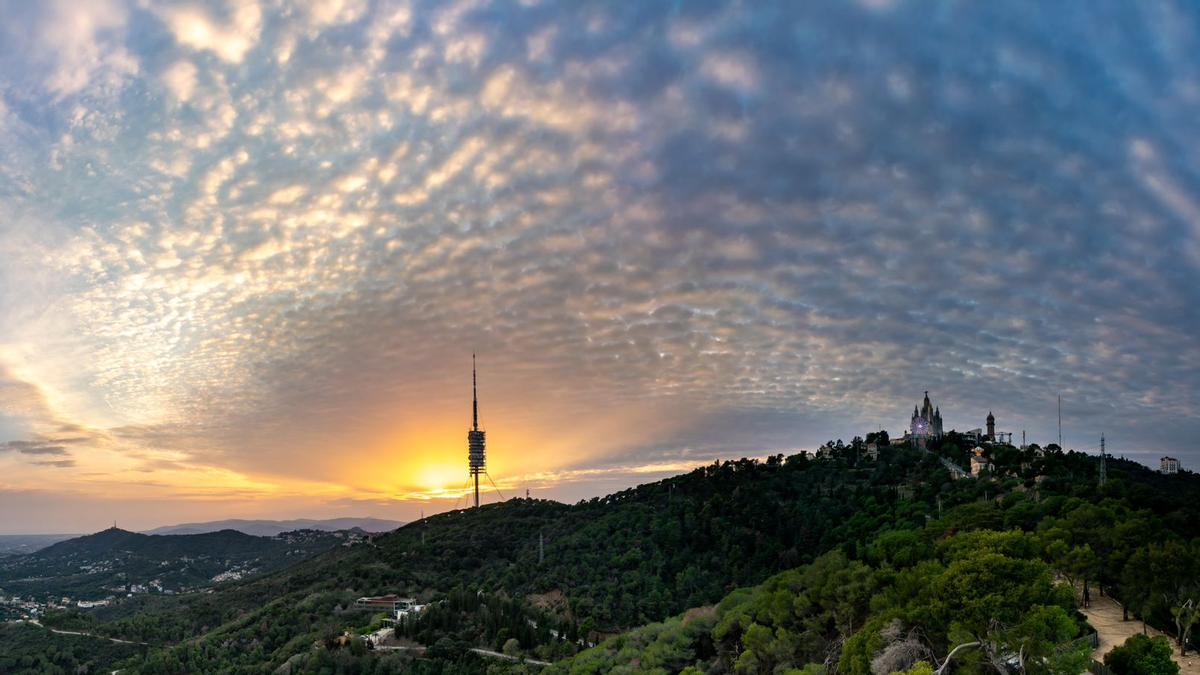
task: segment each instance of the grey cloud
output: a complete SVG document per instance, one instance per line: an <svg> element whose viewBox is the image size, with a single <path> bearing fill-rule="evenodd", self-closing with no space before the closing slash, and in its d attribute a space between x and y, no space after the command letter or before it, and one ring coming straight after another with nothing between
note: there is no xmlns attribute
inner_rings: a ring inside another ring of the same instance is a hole
<svg viewBox="0 0 1200 675"><path fill-rule="evenodd" d="M1006 428L1050 439L1054 399L1065 396L1069 443L1090 448L1099 433L1132 452L1193 453L1200 378L1200 264L1184 255L1198 240L1189 206L1200 202L1200 161L1188 142L1200 132L1185 83L1196 64L1195 9L1181 3L1099 3L1086 12L1042 3L942 6L911 2L878 12L849 3L821 2L738 8L722 3L588 3L534 7L498 2L468 11L444 34L437 24L443 3L419 4L409 31L391 36L381 57L366 52L364 34L385 8L355 24L301 36L286 66L267 57L287 32L289 17L266 17L262 41L239 68L204 60L195 99L177 110L156 96L131 97L123 118L137 121L109 143L85 142L49 184L79 187L59 211L92 256L62 266L80 288L68 291L97 363L95 382L122 411L146 398L169 403L170 420L113 434L234 468L321 475L315 456L350 449L359 430L422 424L422 406L461 406L465 354L480 351L494 396L485 407L497 427L591 419L620 439L630 409L654 413L660 438L620 441L600 463L678 457L681 447L710 456L803 447L883 426L899 434L912 403L929 388L953 427L974 428L990 408ZM64 111L33 97L9 108L54 119ZM237 114L225 136L204 126L227 104ZM190 160L180 177L155 169L178 151ZM1171 35L1157 54L1142 48L1155 35ZM209 145L180 150L181 140L204 134ZM352 70L371 68L353 92ZM528 46L547 34L541 57Z"/></svg>
<svg viewBox="0 0 1200 675"><path fill-rule="evenodd" d="M24 441L18 440L0 443L0 452L7 451L30 455L63 455L67 454L67 448L63 445L54 442L34 441Z"/></svg>
<svg viewBox="0 0 1200 675"><path fill-rule="evenodd" d="M36 465L43 466L50 466L60 468L73 468L76 464L75 460L71 459L65 459L63 460L54 460L38 461L32 462Z"/></svg>

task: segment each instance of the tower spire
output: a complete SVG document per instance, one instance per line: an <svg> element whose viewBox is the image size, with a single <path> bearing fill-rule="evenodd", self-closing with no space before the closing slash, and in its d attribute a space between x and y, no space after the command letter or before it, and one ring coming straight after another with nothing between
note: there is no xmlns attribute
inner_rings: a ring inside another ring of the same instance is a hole
<svg viewBox="0 0 1200 675"><path fill-rule="evenodd" d="M1102 433L1101 437L1100 450L1099 475L1099 484L1102 488L1106 483L1107 479L1106 458L1106 447L1104 434Z"/></svg>
<svg viewBox="0 0 1200 675"><path fill-rule="evenodd" d="M473 401L472 406L473 417L472 426L468 433L468 450L469 472L474 482L474 503L477 508L480 504L479 495L479 473L486 473L485 444L485 432L479 428L478 415L477 378L475 362L475 355L473 352L472 359Z"/></svg>

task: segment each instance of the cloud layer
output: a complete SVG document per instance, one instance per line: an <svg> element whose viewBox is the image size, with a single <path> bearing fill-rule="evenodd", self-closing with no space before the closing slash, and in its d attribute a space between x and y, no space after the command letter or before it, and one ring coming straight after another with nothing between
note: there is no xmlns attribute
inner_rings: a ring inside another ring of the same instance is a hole
<svg viewBox="0 0 1200 675"><path fill-rule="evenodd" d="M130 498L188 497L242 509L249 498L316 508L363 499L383 504L459 484L470 352L479 352L493 471L512 489L528 484L573 495L609 487L606 477L728 456L803 447L881 427L901 434L911 407L928 388L952 427L975 428L992 409L1002 429L1054 441L1056 395L1063 395L1067 444L1089 450L1105 432L1114 451L1149 462L1166 452L1200 463L1190 441L1200 430L1200 178L1196 10L1185 3L848 4L462 2L157 3L7 4L0 42L0 460L3 490L30 489L49 479L84 497L123 482Z"/></svg>

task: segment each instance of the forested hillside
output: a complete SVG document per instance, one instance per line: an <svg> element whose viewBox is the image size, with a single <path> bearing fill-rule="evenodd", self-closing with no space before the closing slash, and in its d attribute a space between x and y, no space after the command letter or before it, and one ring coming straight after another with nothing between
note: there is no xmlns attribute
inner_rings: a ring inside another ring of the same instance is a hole
<svg viewBox="0 0 1200 675"><path fill-rule="evenodd" d="M1200 538L1196 537L1197 476L1158 476L1131 462L1114 461L1116 478L1098 489L1090 457L1052 452L1039 459L1037 450L1015 454L1010 446L990 450L993 468L983 480L966 479L943 488L949 494L984 490L988 499L960 503L916 528L899 522L883 529L868 542L828 553L812 564L774 576L762 585L733 592L714 607L698 609L615 637L547 670L550 675L609 673L839 672L853 674L928 673L944 664L954 672L1080 673L1091 668L1090 628L1074 609L1092 593L1110 593L1142 618L1170 632L1186 648L1197 648L1193 630L1200 620Z"/></svg>
<svg viewBox="0 0 1200 675"><path fill-rule="evenodd" d="M41 675L62 675L110 672L104 669L110 664L145 652L144 648L134 645L117 644L108 640L84 636L54 634L34 624L0 624L0 674L25 673Z"/></svg>
<svg viewBox="0 0 1200 675"><path fill-rule="evenodd" d="M536 593L561 592L568 600L562 619L576 624L576 632L586 636L595 630L616 631L660 619L687 608L716 601L736 587L760 582L771 574L813 560L818 554L847 542L864 540L885 523L923 521L924 509L901 493L915 492L924 501L932 500L947 472L933 456L899 449L880 462L857 466L850 456L817 461L803 456L727 462L699 469L689 474L574 505L519 499L475 510L454 512L409 525L368 545L334 553L230 591L147 606L135 616L120 618L98 627L108 634L160 644L207 633L205 641L176 648L165 658L205 664L208 645L220 645L220 658L250 668L265 661L279 665L298 648L355 622L342 612L356 596L389 592L434 598L460 587L521 597ZM538 534L545 538L545 560L538 564Z"/></svg>
<svg viewBox="0 0 1200 675"><path fill-rule="evenodd" d="M584 642L654 622L554 667L567 672L606 672L619 666L632 672L677 672L691 665L703 672L765 672L814 664L867 673L873 661L894 648L934 664L960 643L979 642L955 664L976 669L1017 656L1029 671L1056 662L1055 672L1072 672L1080 654L1068 645L1088 631L1072 608L1078 598L1055 578L1096 582L1161 627L1171 627L1179 604L1196 593L1200 484L1195 475L1161 477L1133 463L1110 460L1108 483L1097 488L1095 458L1079 454L991 445L992 476L953 481L939 456L958 458L963 449L953 437L933 453L902 447L884 448L877 460L865 456L859 444L831 444L820 458L800 455L714 464L681 476L573 505L523 499L432 517L351 549L339 549L260 579L208 594L149 599L70 618L77 628L157 645L149 655L118 663L129 672L373 672L385 662L418 672L520 671L533 666L481 662L467 647L489 648L552 661L570 655ZM352 607L356 596L385 593L408 595L433 603L431 620L404 630L415 649L381 658L337 636L373 628L379 617ZM539 536L545 541L544 559L539 562Z"/></svg>

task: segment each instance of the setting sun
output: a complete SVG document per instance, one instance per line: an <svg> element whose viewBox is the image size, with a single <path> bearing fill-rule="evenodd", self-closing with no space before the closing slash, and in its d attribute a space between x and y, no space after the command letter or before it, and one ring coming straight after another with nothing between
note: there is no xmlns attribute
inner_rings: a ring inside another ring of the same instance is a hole
<svg viewBox="0 0 1200 675"><path fill-rule="evenodd" d="M416 470L414 478L416 485L435 495L454 493L464 491L467 480L467 475L462 465L436 464L431 463L422 466Z"/></svg>

